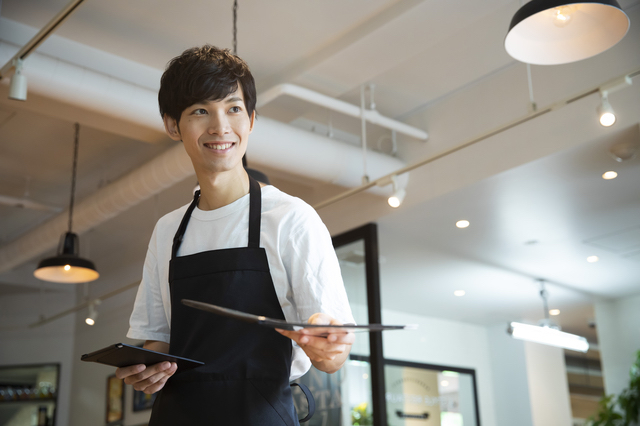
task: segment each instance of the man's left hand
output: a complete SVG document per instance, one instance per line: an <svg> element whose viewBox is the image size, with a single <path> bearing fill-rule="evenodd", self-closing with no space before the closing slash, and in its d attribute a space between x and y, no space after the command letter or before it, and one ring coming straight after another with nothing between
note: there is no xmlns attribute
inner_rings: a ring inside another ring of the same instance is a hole
<svg viewBox="0 0 640 426"><path fill-rule="evenodd" d="M307 328L297 331L277 329L278 332L296 342L304 351L309 357L316 368L327 373L333 373L342 367L348 356L352 345L355 340L355 336L353 332L334 328L323 328ZM316 313L309 318L308 324L320 324L341 325L343 324L325 313Z"/></svg>

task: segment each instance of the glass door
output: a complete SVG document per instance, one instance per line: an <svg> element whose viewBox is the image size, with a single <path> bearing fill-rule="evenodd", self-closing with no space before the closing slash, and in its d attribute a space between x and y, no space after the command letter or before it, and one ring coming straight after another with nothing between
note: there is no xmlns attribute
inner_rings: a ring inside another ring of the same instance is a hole
<svg viewBox="0 0 640 426"><path fill-rule="evenodd" d="M313 394L316 402L316 414L307 424L311 426L330 426L373 425L386 426L386 408L384 400L384 374L382 362L382 333L356 333L356 341L351 350L351 357L342 369L331 375L321 372L313 368L298 381L307 385ZM340 265L344 283L354 317L357 323L381 323L379 287L377 228L376 224L369 224L334 237L333 242ZM297 388L293 388L295 405L300 417L306 414L306 401L303 394ZM364 357L368 361L359 361Z"/></svg>

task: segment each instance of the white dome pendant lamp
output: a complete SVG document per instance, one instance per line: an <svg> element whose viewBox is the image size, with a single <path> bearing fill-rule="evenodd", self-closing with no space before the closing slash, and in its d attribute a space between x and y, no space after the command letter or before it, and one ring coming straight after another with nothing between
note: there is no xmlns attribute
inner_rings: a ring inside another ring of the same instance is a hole
<svg viewBox="0 0 640 426"><path fill-rule="evenodd" d="M94 281L100 276L93 263L89 260L79 257L79 240L78 235L72 232L72 222L77 165L78 150L79 142L79 124L75 123L75 135L72 180L70 203L69 211L68 232L62 235L56 256L42 260L34 272L34 276L41 280L60 283L69 283L73 284Z"/></svg>
<svg viewBox="0 0 640 426"><path fill-rule="evenodd" d="M513 17L505 41L505 48L509 55L521 62L538 65L552 65L570 63L591 57L603 52L615 45L626 35L630 23L629 19L616 0L599 0L595 1L585 0L574 2L558 0L531 0L520 8Z"/></svg>

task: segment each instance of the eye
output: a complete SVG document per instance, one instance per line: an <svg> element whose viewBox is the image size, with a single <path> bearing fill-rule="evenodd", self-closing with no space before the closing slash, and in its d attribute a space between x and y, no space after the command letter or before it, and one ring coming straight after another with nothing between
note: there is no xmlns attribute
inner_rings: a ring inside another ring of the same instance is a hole
<svg viewBox="0 0 640 426"><path fill-rule="evenodd" d="M230 108L230 112L237 113L241 112L242 111L241 107L237 106L234 106Z"/></svg>
<svg viewBox="0 0 640 426"><path fill-rule="evenodd" d="M207 110L203 108L197 108L199 109L195 109L193 112L194 115L202 115L207 114Z"/></svg>

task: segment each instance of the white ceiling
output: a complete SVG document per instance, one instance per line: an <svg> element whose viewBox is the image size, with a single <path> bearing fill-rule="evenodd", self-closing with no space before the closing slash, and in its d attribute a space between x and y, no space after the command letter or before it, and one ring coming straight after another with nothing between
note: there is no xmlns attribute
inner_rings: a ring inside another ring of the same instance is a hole
<svg viewBox="0 0 640 426"><path fill-rule="evenodd" d="M596 94L411 172L406 204L394 211L380 198L365 193L318 211L334 234L373 220L380 224L383 307L487 325L522 318L533 322L543 316L535 279L547 279L551 305L562 310L558 323L596 339L594 332L586 327L594 299L624 297L640 291L640 158L617 164L607 152L614 143L640 143L640 82L610 96L620 120L609 130L595 124ZM398 137L398 157L408 164L436 154L527 114L529 102L525 67L505 54L502 42L511 17L521 4L520 0L366 0L307 2L288 0L239 0L238 52L251 66L260 93L278 83L294 83L355 104L360 103L360 85L374 83L377 110L430 132L427 143ZM88 111L30 89L28 102L8 101L6 79L0 85L0 195L28 199L63 209L68 205L74 121L81 124L77 196L79 201L174 145L158 131L136 121L117 120L97 109ZM155 90L165 63L186 48L207 43L231 47L232 1L113 0L106 2L86 0L37 52ZM138 276L153 223L160 215L186 202L194 182L186 180L82 235L83 253L96 262L103 276L90 287L98 295L131 282ZM619 45L597 57L576 63L553 67L532 67L535 101L542 107L590 89L640 67L640 13L637 0L620 1L632 20L631 30ZM65 5L67 0L3 0L0 12L0 41L20 47ZM345 189L263 166L276 186L315 204ZM0 249L57 213L0 206ZM261 109L261 115L290 123L317 123L324 132L329 115L325 110L283 97ZM0 274L0 296L18 291L73 291L71 287L40 283L31 275L38 258ZM349 136L351 144L359 135L359 120L331 115L332 125ZM368 126L369 146L389 153L389 132ZM614 168L620 177L604 182L600 174ZM456 229L454 221L465 218L472 222L467 230ZM452 296L455 289L467 290L463 299ZM588 255L599 255L599 263L586 263Z"/></svg>

